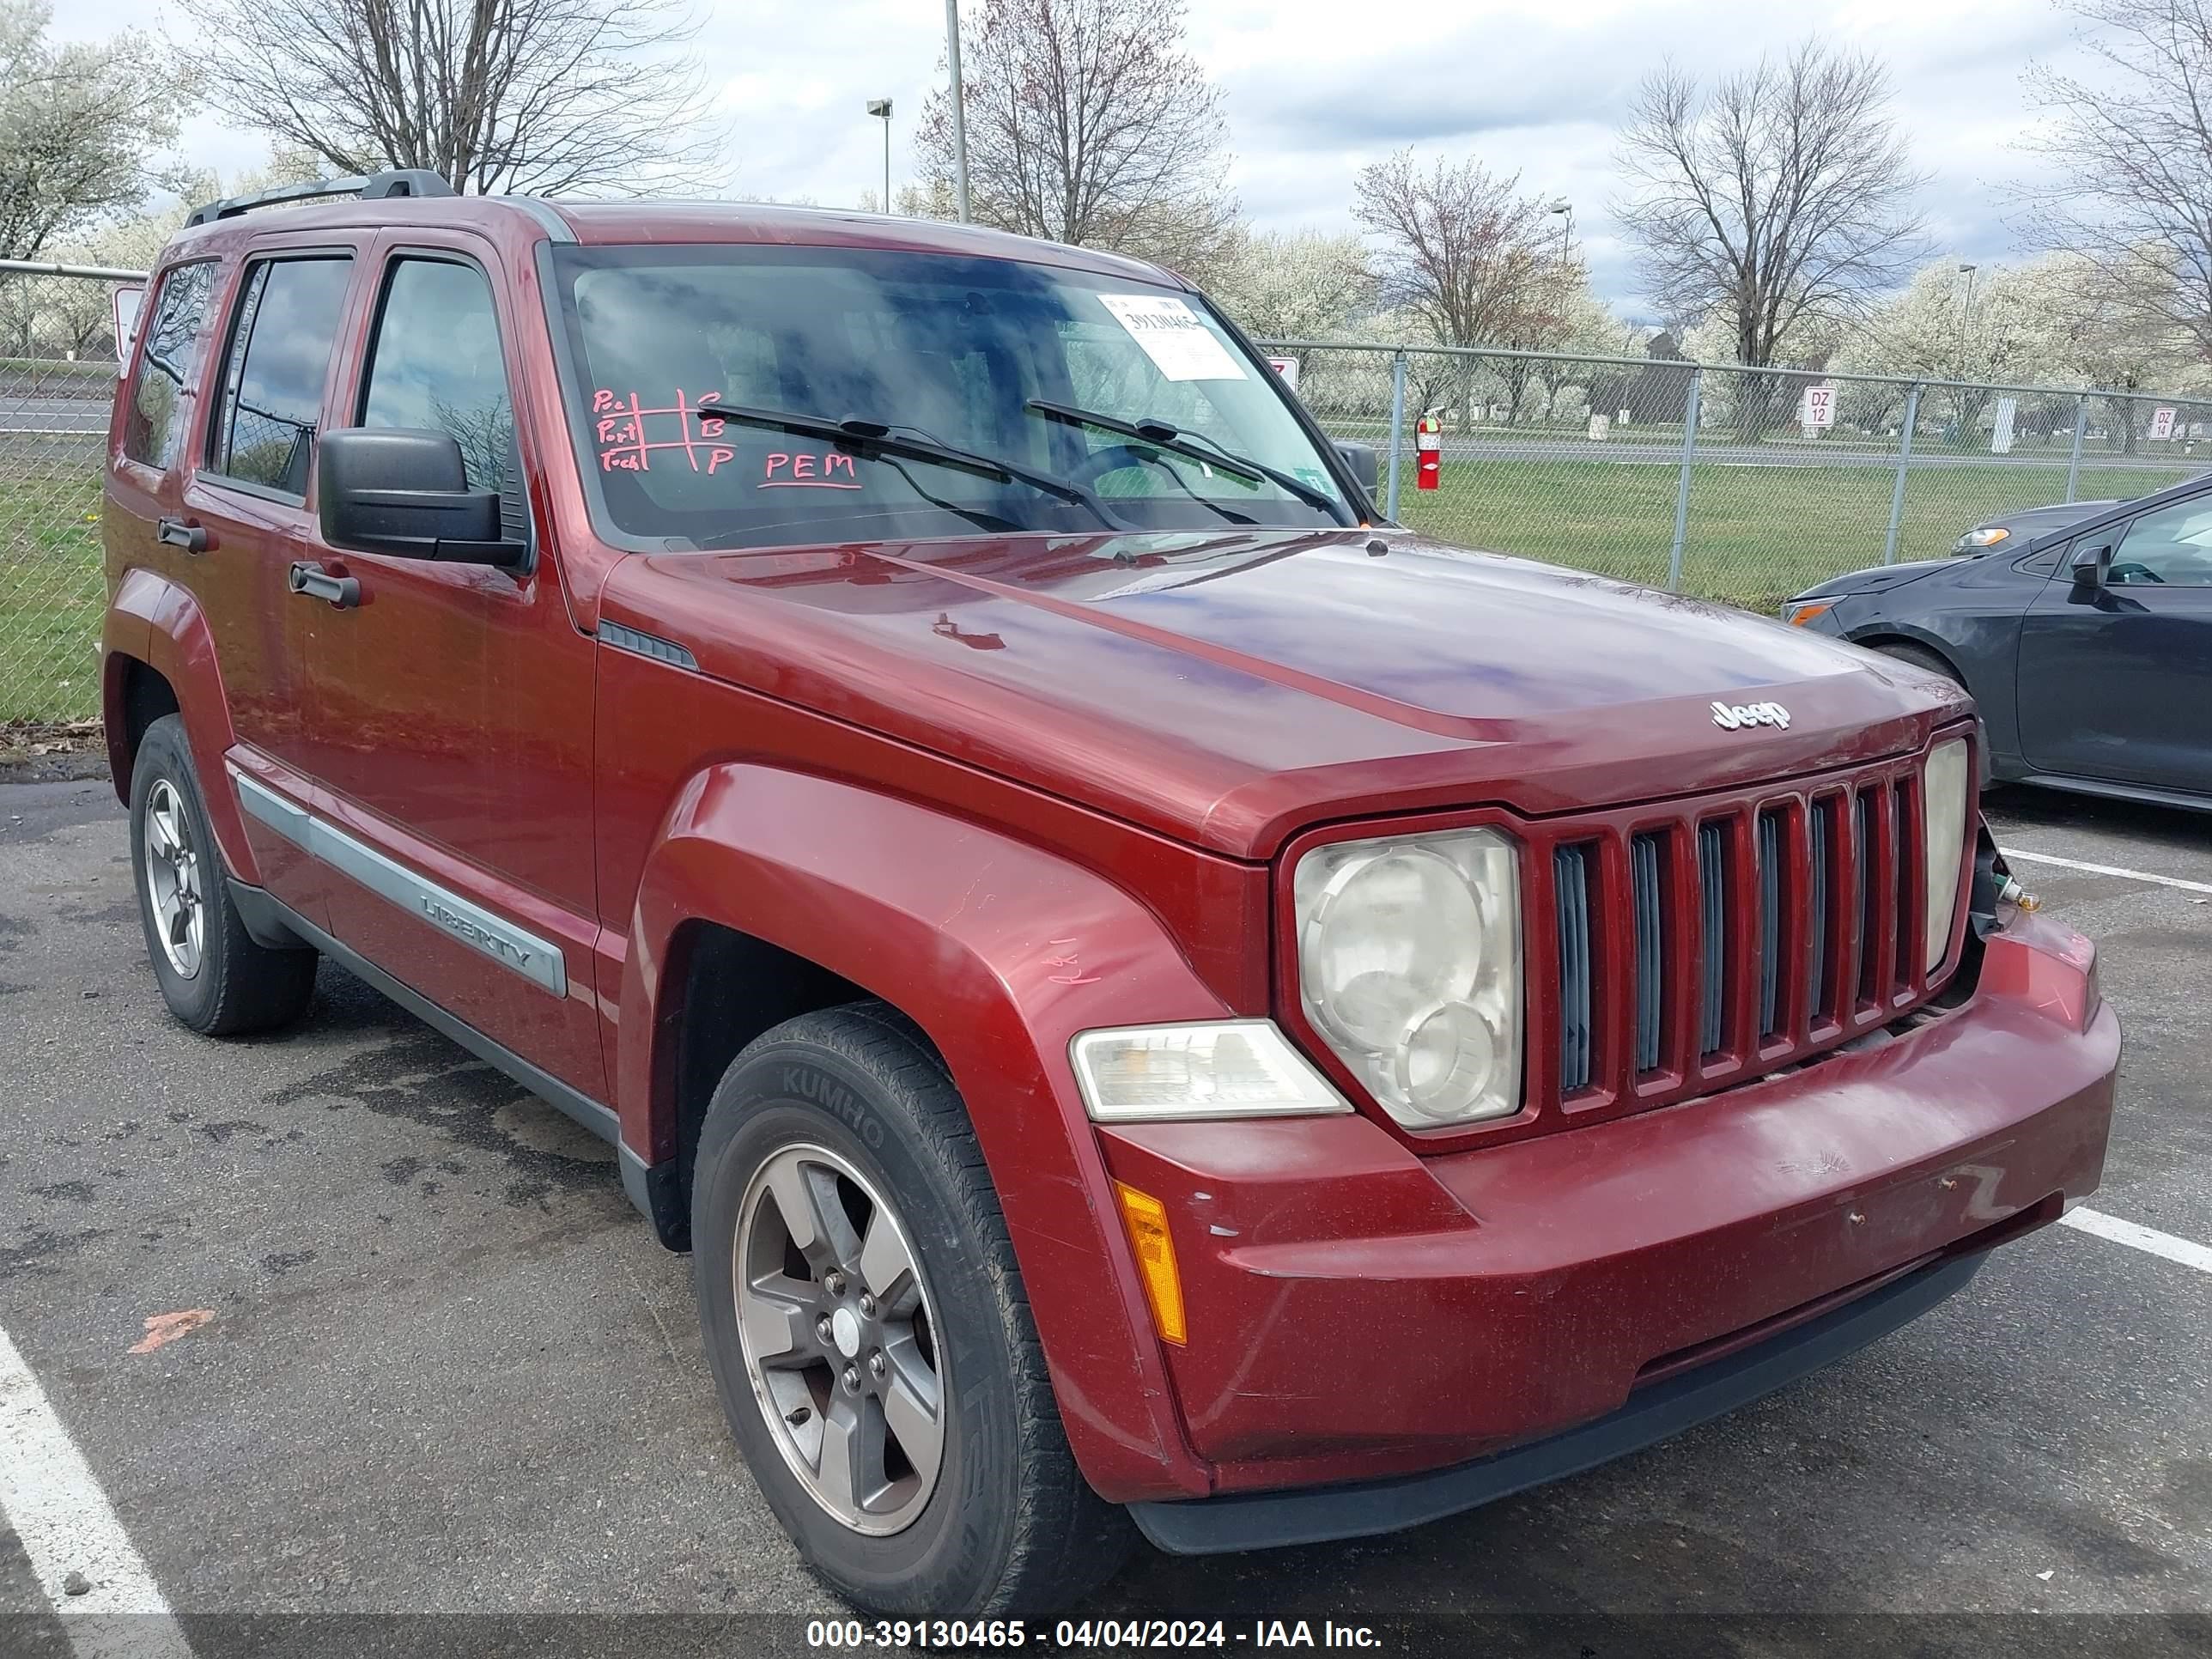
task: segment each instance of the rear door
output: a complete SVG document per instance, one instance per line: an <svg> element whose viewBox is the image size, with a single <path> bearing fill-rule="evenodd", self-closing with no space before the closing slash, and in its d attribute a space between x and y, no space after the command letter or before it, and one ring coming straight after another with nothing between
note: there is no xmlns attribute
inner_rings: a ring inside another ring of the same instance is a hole
<svg viewBox="0 0 2212 1659"><path fill-rule="evenodd" d="M2030 607L2023 622L2019 662L2018 700L2023 751L2037 770L2212 794L2212 493L2144 512L2117 531L2099 530L2076 542L2116 540L2107 580L2100 589L2074 585L2065 561Z"/></svg>
<svg viewBox="0 0 2212 1659"><path fill-rule="evenodd" d="M306 555L314 532L310 501L314 450L332 368L353 301L355 260L349 246L278 237L258 240L235 268L202 402L207 416L181 466L175 507L191 545L167 550L179 579L194 592L213 635L235 744L226 763L246 781L239 786L246 829L264 882L281 898L313 921L324 920L322 876L298 844L298 816L307 808L302 747L307 726L303 630L286 580L291 562Z"/></svg>

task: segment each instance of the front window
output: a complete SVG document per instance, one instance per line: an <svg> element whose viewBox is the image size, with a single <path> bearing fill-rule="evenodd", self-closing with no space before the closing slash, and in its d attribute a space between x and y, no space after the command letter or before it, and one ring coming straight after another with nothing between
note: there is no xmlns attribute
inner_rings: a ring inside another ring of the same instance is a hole
<svg viewBox="0 0 2212 1659"><path fill-rule="evenodd" d="M603 527L619 544L722 548L1039 531L1062 533L1263 526L1310 528L1352 521L1337 483L1267 367L1240 347L1197 295L1142 282L1013 261L877 250L716 246L556 250L554 302L567 337L572 418ZM804 417L816 430L785 430L737 413ZM922 450L959 451L971 464L957 465ZM822 430L845 422L862 436Z"/></svg>

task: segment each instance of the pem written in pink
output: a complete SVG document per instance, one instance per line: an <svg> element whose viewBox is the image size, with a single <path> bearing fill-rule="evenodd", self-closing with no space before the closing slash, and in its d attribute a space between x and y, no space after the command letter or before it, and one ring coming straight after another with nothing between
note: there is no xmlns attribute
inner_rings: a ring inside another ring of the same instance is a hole
<svg viewBox="0 0 2212 1659"><path fill-rule="evenodd" d="M799 488L857 489L863 488L857 479L852 454L835 452L822 453L770 452L765 458L763 475L756 489Z"/></svg>

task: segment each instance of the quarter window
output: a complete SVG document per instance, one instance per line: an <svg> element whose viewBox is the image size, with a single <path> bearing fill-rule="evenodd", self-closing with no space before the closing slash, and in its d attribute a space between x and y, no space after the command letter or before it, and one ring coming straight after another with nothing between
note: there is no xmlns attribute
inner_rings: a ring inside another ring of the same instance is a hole
<svg viewBox="0 0 2212 1659"><path fill-rule="evenodd" d="M305 496L327 371L349 280L351 261L343 257L264 261L250 270L231 330L221 407L210 444L210 467L217 473L296 498Z"/></svg>
<svg viewBox="0 0 2212 1659"><path fill-rule="evenodd" d="M2139 515L2131 522L2112 556L2107 580L2116 586L2158 585L2212 586L2212 498L2201 496Z"/></svg>
<svg viewBox="0 0 2212 1659"><path fill-rule="evenodd" d="M164 471L174 461L183 427L180 405L198 366L198 343L216 266L205 261L173 268L163 277L151 316L146 325L146 341L125 428L124 452L127 458Z"/></svg>
<svg viewBox="0 0 2212 1659"><path fill-rule="evenodd" d="M362 426L428 428L453 434L459 447L470 486L477 489L501 490L514 447L514 420L491 289L483 273L469 264L408 258L394 264L386 286L359 417Z"/></svg>

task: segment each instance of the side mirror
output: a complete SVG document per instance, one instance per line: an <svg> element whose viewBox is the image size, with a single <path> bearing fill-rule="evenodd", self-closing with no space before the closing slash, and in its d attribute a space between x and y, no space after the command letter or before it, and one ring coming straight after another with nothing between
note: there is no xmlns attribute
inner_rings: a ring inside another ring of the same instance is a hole
<svg viewBox="0 0 2212 1659"><path fill-rule="evenodd" d="M1335 446L1337 452L1355 479L1367 493L1372 495L1380 485L1380 469L1377 448L1372 445L1349 441L1339 441Z"/></svg>
<svg viewBox="0 0 2212 1659"><path fill-rule="evenodd" d="M526 557L526 544L502 538L498 493L469 489L459 443L450 434L429 429L355 428L327 431L319 440L319 515L323 539L333 548L403 557L512 567Z"/></svg>
<svg viewBox="0 0 2212 1659"><path fill-rule="evenodd" d="M2105 586L2114 549L2111 543L2100 543L2076 547L2071 556L2069 564L2073 588L2076 593L2086 594L2101 590Z"/></svg>
<svg viewBox="0 0 2212 1659"><path fill-rule="evenodd" d="M118 378L127 374L131 350L145 294L144 283L121 285L113 289L111 296L112 326L118 358Z"/></svg>

